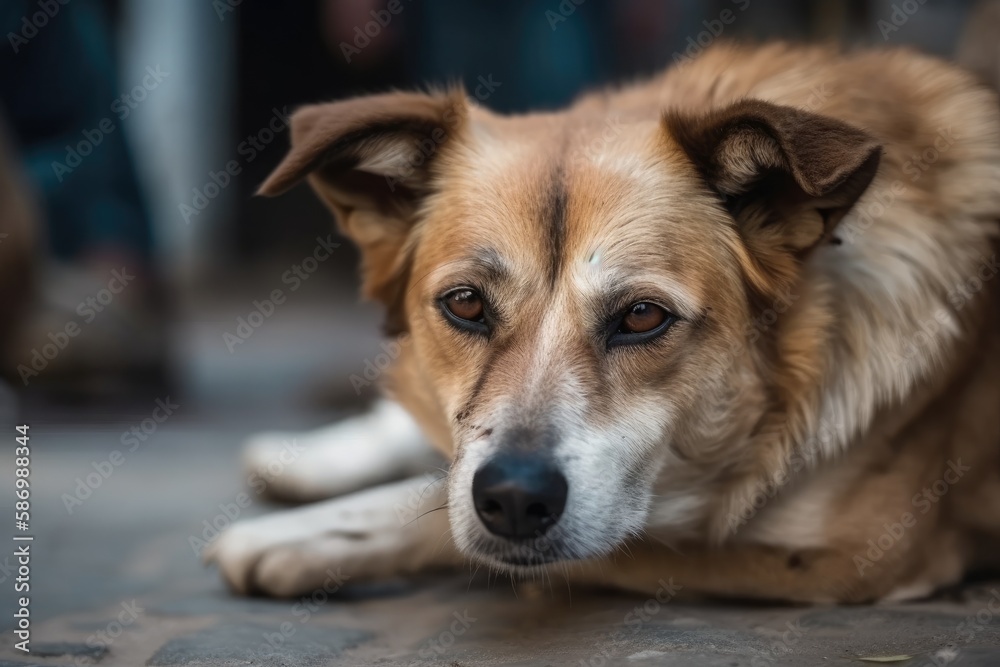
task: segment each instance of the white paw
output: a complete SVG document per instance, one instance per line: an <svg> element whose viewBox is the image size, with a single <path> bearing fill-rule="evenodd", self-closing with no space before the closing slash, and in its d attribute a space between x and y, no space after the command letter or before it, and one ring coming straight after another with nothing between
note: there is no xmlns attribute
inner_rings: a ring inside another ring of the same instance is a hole
<svg viewBox="0 0 1000 667"><path fill-rule="evenodd" d="M446 509L420 515L436 507L443 507L442 484L423 477L387 485L339 499L236 523L205 549L205 561L217 563L226 582L237 593L289 597L312 593L322 588L329 594L346 584L408 573L436 564L458 562L458 557L451 543Z"/></svg>
<svg viewBox="0 0 1000 667"><path fill-rule="evenodd" d="M276 498L298 502L314 501L338 496L418 473L431 467L443 465L439 456L424 442L417 426L405 411L395 404L383 400L370 412L311 432L297 433L266 432L251 436L244 446L244 462L248 472L266 481L268 494Z"/></svg>

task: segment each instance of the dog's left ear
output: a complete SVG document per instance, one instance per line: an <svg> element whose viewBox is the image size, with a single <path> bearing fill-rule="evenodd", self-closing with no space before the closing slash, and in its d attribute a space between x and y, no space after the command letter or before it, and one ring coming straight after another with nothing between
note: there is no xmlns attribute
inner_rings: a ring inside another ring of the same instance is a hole
<svg viewBox="0 0 1000 667"><path fill-rule="evenodd" d="M872 182L879 164L882 149L871 135L835 119L793 108L747 99L701 116L670 112L664 118L667 129L711 189L717 193L736 222L741 235L749 250L764 267L776 273L779 280L792 279L796 263L818 244L830 238L835 227Z"/></svg>
<svg viewBox="0 0 1000 667"><path fill-rule="evenodd" d="M409 269L407 241L419 215L421 204L434 189L435 168L450 142L462 132L469 113L465 95L458 89L445 93L387 93L304 107L291 116L291 150L258 190L258 194L269 196L280 194L305 179L334 214L341 231L360 248L362 259L362 294L381 302L387 307L386 331L392 335L405 331L406 321L403 305Z"/></svg>

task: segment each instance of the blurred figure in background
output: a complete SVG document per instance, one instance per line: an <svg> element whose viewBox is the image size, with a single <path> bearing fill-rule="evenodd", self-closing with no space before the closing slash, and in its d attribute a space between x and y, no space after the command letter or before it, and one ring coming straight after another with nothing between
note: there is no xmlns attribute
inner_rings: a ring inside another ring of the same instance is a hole
<svg viewBox="0 0 1000 667"><path fill-rule="evenodd" d="M34 288L36 248L36 237L40 228L40 217L34 191L23 172L21 162L13 151L4 118L0 115L0 352L9 349L18 324L24 316Z"/></svg>
<svg viewBox="0 0 1000 667"><path fill-rule="evenodd" d="M16 386L73 385L72 379L84 382L78 389L98 393L109 378L122 377L131 381L156 377L162 371L163 349L161 299L153 267L153 236L147 210L137 182L132 158L121 123L135 106L134 91L123 92L118 88L114 42L104 7L92 0L75 0L69 3L8 0L0 6L0 28L7 41L0 50L0 105L14 140L6 159L15 156L30 186L23 194L38 199L33 233L40 237L36 255L21 247L20 262L41 262L34 309L26 313L13 339L3 343L3 371ZM24 216L11 212L12 207L24 208L4 198L2 226L6 233ZM29 286L15 283L6 287L27 298Z"/></svg>
<svg viewBox="0 0 1000 667"><path fill-rule="evenodd" d="M972 13L960 41L956 56L957 61L978 75L985 83L1000 91L1000 0L987 0L978 5Z"/></svg>

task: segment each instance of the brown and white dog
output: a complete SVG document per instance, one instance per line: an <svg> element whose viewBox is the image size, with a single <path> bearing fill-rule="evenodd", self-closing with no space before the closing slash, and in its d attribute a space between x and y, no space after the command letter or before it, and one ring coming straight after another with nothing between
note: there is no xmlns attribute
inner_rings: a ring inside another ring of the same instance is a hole
<svg viewBox="0 0 1000 667"><path fill-rule="evenodd" d="M904 49L853 53L776 44L759 48L719 46L644 83L585 96L564 112L501 117L475 105L460 92L384 94L304 108L294 115L291 152L260 189L278 195L306 177L363 255L363 292L386 306L388 334L406 336L385 385L390 399L371 413L308 436L305 453L282 464L277 493L305 500L351 494L304 508L235 524L207 551L236 591L290 596L320 587L335 568L355 581L474 561L522 575L544 570L582 583L654 593L665 579L704 594L813 602L852 602L921 597L975 569L1000 566L1000 296L996 251L1000 234L1000 116L996 97L959 69ZM452 460L445 483L419 478L353 491L402 477L427 461L425 439ZM280 455L280 436L261 436L248 450L252 467L264 467Z"/></svg>

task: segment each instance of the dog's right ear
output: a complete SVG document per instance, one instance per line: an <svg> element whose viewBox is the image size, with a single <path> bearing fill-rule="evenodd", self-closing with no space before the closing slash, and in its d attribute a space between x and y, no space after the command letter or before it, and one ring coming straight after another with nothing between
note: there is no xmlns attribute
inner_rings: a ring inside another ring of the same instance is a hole
<svg viewBox="0 0 1000 667"><path fill-rule="evenodd" d="M867 189L877 173L882 150L875 138L862 130L831 117L758 100L742 100L699 115L671 111L664 116L666 127L710 190L718 194L720 204L730 213L741 237L757 263L749 267L752 282L764 291L792 283L797 276L799 264L813 249L831 238L835 228Z"/></svg>
<svg viewBox="0 0 1000 667"><path fill-rule="evenodd" d="M432 188L433 166L445 144L461 131L468 113L466 97L459 91L438 94L390 93L304 107L293 114L291 121L291 150L257 191L266 196L281 194L305 178L335 215L344 234L358 245L362 254L362 291L366 296L382 302L390 309L389 331L400 331L398 304L406 278L406 261L403 250L421 200Z"/></svg>

